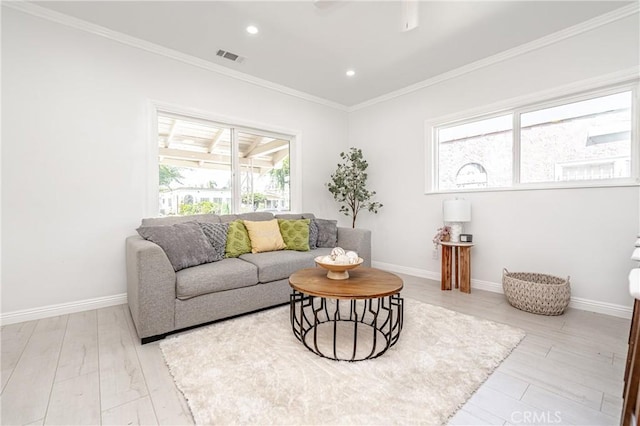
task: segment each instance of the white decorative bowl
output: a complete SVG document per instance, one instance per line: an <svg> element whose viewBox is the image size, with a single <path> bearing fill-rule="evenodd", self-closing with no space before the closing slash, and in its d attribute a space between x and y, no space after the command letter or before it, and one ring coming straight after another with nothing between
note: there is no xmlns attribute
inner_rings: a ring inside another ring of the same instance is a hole
<svg viewBox="0 0 640 426"><path fill-rule="evenodd" d="M354 269L359 266L363 263L364 259L359 257L357 263L347 264L333 264L323 263L322 260L323 256L317 256L314 260L317 265L323 268L328 270L327 274L327 278L334 280L344 280L349 278L348 270Z"/></svg>

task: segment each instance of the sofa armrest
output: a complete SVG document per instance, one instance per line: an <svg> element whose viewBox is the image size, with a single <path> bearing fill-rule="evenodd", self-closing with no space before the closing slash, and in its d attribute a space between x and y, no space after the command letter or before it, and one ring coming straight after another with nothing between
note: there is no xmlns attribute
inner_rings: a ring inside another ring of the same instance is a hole
<svg viewBox="0 0 640 426"><path fill-rule="evenodd" d="M360 257L364 259L363 265L370 267L371 265L371 231L366 229L338 227L338 236L337 245L346 250L351 250L357 252Z"/></svg>
<svg viewBox="0 0 640 426"><path fill-rule="evenodd" d="M163 249L159 246L136 235L128 237L126 243L127 296L131 314L140 339L167 333L174 330L176 289L176 274Z"/></svg>

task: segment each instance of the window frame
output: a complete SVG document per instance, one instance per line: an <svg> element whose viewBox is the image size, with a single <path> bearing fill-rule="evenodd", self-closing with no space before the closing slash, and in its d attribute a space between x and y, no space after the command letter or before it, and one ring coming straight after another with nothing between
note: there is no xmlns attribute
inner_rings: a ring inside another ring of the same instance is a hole
<svg viewBox="0 0 640 426"><path fill-rule="evenodd" d="M514 102L496 109L487 108L486 112L480 111L459 114L425 122L425 141L426 165L430 167L431 171L425 174L425 193L430 194L507 191L524 190L559 189L602 187L635 186L640 185L640 143L639 94L640 83L637 79L635 81L587 90L551 98L541 98L522 102ZM521 138L521 115L526 113L616 94L631 91L630 177L606 179L572 181L520 183ZM442 190L438 188L439 164L439 142L437 138L438 130L445 127L451 127L493 118L512 114L512 177L511 186L503 187L447 189Z"/></svg>
<svg viewBox="0 0 640 426"><path fill-rule="evenodd" d="M232 133L237 132L246 132L261 136L282 138L289 140L290 175L290 189L289 212L293 213L301 211L302 201L302 186L301 163L302 158L301 145L301 131L289 129L262 123L254 122L237 118L217 115L209 112L156 101L149 101L149 123L148 127L149 131L147 150L147 193L145 209L147 217L158 217L160 209L158 168L159 164L158 129L158 115L163 114L230 128ZM232 135L232 195L232 214L239 214L241 198L240 184L241 174L236 138Z"/></svg>

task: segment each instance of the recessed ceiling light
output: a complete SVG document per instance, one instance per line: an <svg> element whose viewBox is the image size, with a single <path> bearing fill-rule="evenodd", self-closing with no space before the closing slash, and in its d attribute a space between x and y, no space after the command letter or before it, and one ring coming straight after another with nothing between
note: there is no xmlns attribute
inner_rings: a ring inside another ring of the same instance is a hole
<svg viewBox="0 0 640 426"><path fill-rule="evenodd" d="M246 29L246 31L250 34L254 35L258 33L259 31L257 27L253 25L249 25Z"/></svg>
<svg viewBox="0 0 640 426"><path fill-rule="evenodd" d="M350 69L346 71L346 76L351 77L353 77L355 75L355 71Z"/></svg>

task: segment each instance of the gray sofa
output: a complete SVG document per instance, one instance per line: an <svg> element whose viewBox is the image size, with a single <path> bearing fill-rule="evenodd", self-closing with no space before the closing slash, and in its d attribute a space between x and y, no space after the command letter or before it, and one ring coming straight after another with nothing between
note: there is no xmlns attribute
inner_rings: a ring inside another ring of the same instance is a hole
<svg viewBox="0 0 640 426"><path fill-rule="evenodd" d="M172 332L288 303L291 291L287 278L295 271L315 265L314 260L316 256L329 254L332 248L319 248L308 251L284 250L260 253L246 253L237 258L229 258L184 269L175 272L163 249L154 243L134 234L126 239L126 259L128 303L137 332L143 344L163 338ZM266 212L258 212L238 215L215 215L211 214L142 219L142 226L170 225L192 221L216 223L230 222L237 219L257 221L273 219L274 214ZM371 266L371 234L369 230L337 227L337 246L357 252L364 260L363 266ZM312 214L298 215L278 215L274 217L287 219L314 218Z"/></svg>

